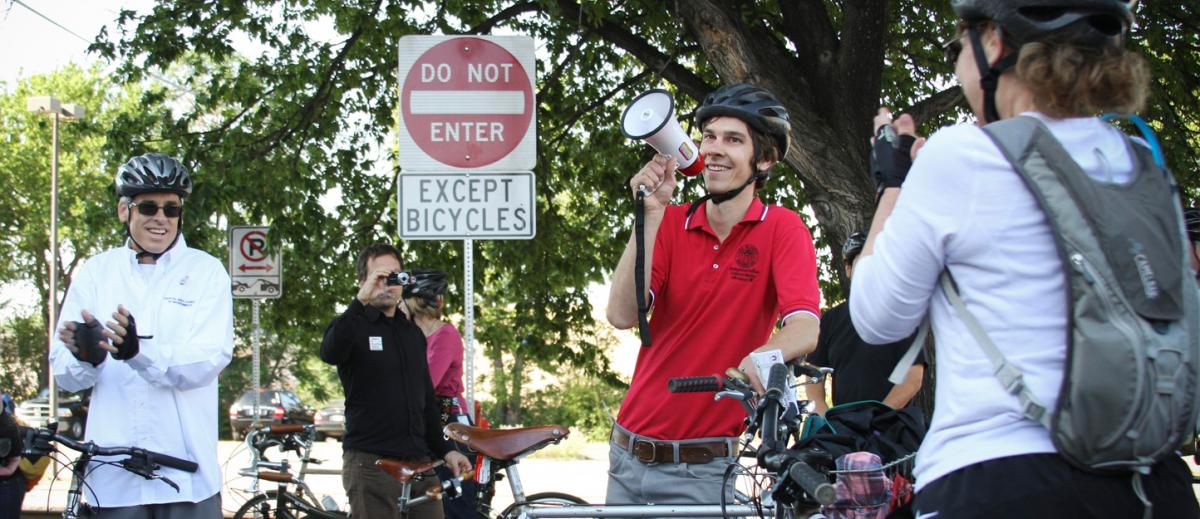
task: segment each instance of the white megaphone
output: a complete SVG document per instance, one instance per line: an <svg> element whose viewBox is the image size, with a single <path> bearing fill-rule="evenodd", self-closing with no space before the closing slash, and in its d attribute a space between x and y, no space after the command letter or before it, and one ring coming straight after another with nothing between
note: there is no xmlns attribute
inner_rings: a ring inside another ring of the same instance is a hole
<svg viewBox="0 0 1200 519"><path fill-rule="evenodd" d="M622 114L621 127L624 134L630 139L643 140L661 154L673 157L676 161L679 171L688 176L698 175L703 169L704 164L695 143L684 131L674 115L674 104L672 96L664 89L652 89L637 96Z"/></svg>

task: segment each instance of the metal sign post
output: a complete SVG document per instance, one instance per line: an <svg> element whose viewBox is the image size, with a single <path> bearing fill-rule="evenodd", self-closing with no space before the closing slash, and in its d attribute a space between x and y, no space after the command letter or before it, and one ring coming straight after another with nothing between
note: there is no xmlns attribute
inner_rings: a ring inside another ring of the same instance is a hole
<svg viewBox="0 0 1200 519"><path fill-rule="evenodd" d="M464 348L467 353L465 361L465 367L467 375L465 383L466 397L466 408L472 424L477 424L474 403L474 332L473 275L473 239L463 239L464 249L464 312L465 316L464 327Z"/></svg>
<svg viewBox="0 0 1200 519"><path fill-rule="evenodd" d="M252 383L254 391L254 426L258 425L260 418L260 390L261 386L260 375L260 361L261 355L260 336L261 332L260 321L260 312L261 298L254 298L252 302Z"/></svg>

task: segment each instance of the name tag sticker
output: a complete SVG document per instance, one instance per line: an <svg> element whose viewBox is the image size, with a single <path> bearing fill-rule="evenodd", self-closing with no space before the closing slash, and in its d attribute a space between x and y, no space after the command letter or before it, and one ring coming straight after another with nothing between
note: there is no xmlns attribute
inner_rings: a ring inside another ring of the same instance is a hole
<svg viewBox="0 0 1200 519"><path fill-rule="evenodd" d="M382 337L378 336L369 336L369 347L370 351L382 351Z"/></svg>

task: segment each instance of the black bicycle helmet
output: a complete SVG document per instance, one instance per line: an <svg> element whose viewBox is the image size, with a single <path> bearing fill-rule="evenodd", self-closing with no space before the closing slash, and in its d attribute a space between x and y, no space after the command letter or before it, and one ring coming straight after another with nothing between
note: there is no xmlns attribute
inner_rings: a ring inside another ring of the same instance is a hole
<svg viewBox="0 0 1200 519"><path fill-rule="evenodd" d="M1121 0L952 0L952 7L959 18L968 22L992 21L1000 27L1004 40L1016 49L1025 43L1042 40L1053 37L1057 40L1090 47L1099 47L1118 41L1128 33L1133 19L1128 3Z"/></svg>
<svg viewBox="0 0 1200 519"><path fill-rule="evenodd" d="M852 264L855 259L861 252L867 240L867 235L862 232L855 232L848 237L842 248L843 260L848 264Z"/></svg>
<svg viewBox="0 0 1200 519"><path fill-rule="evenodd" d="M439 298L446 293L448 285L448 277L445 272L434 269L420 268L410 271L410 282L403 287L402 296L405 299L416 297L422 298L429 307L436 308L440 307Z"/></svg>
<svg viewBox="0 0 1200 519"><path fill-rule="evenodd" d="M696 113L696 124L702 128L707 120L719 116L729 116L739 118L756 130L765 134L776 140L779 150L780 161L786 155L789 144L790 123L786 109L772 93L760 87L746 83L741 83L722 87L707 96Z"/></svg>
<svg viewBox="0 0 1200 519"><path fill-rule="evenodd" d="M1191 241L1196 242L1200 242L1200 208L1194 207L1184 209L1184 218L1188 236Z"/></svg>
<svg viewBox="0 0 1200 519"><path fill-rule="evenodd" d="M119 168L115 180L115 190L118 197L133 197L139 194L153 192L172 192L177 194L184 199L192 192L192 183L187 170L178 160L163 154L151 152L132 158Z"/></svg>
<svg viewBox="0 0 1200 519"><path fill-rule="evenodd" d="M1001 119L995 103L995 93L1002 73L1017 63L1021 46L1030 42L1052 39L1057 42L1067 43L1096 48L1122 41L1132 23L1132 15L1127 4L1120 0L952 0L952 7L960 19L971 24L990 21L995 24L1011 51L994 64L988 64L979 31L972 26L968 31L973 55L980 74L980 86L984 94L984 122L993 122Z"/></svg>

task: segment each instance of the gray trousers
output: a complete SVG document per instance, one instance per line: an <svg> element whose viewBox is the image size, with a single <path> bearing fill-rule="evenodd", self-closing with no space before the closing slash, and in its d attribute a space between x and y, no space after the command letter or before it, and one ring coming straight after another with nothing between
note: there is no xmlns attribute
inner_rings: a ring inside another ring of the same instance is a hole
<svg viewBox="0 0 1200 519"><path fill-rule="evenodd" d="M219 519L223 517L223 513L221 505L221 494L217 493L211 497L196 503L184 502L94 509L92 517L99 519Z"/></svg>
<svg viewBox="0 0 1200 519"><path fill-rule="evenodd" d="M356 517L388 519L401 517L398 507L398 500L402 491L402 485L388 474L373 464L382 456L360 451L345 450L343 454L343 468L342 479L349 501L352 514ZM410 510L403 517L413 519L440 519L444 517L442 504L440 500L424 502ZM412 480L410 498L422 496L426 490L441 483L433 473L420 480Z"/></svg>
<svg viewBox="0 0 1200 519"><path fill-rule="evenodd" d="M704 464L674 463L663 463L647 464L640 461L627 451L613 444L610 439L610 462L606 504L718 504L723 490L722 484L726 467L734 462L734 458L718 458ZM732 484L729 489L725 489L726 502L732 503Z"/></svg>

